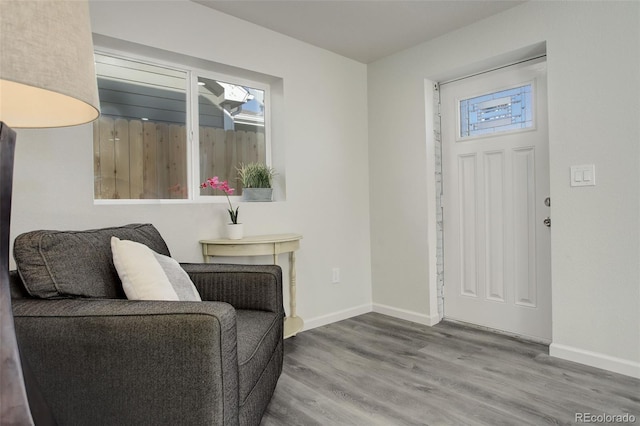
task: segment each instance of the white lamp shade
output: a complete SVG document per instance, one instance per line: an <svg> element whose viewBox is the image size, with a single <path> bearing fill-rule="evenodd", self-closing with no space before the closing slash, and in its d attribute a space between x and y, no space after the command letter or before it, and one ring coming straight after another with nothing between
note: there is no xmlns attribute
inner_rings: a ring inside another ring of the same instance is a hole
<svg viewBox="0 0 640 426"><path fill-rule="evenodd" d="M88 4L86 1L64 1L54 0L26 1L0 0L0 120L12 127L24 128L60 127L82 124L95 120L100 114Z"/></svg>

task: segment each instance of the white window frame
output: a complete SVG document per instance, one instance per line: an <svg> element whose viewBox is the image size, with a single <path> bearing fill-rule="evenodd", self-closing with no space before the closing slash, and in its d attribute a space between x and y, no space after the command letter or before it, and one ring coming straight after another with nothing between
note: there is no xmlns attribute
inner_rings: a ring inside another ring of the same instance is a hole
<svg viewBox="0 0 640 426"><path fill-rule="evenodd" d="M267 84L251 80L236 77L226 74L201 69L193 68L190 75L191 81L190 81L192 93L197 93L198 87L198 77L220 81L227 83L250 87L264 91L264 97L265 113L264 117L265 123L265 161L268 167L272 165L271 150L271 117L270 86ZM191 183L190 188L195 188L193 199L197 202L211 202L212 198L226 202L226 196L201 195L198 189L200 183L199 179L200 149L192 149L192 165L198 165L198 169L188 176L197 180ZM190 128L192 132L189 138L195 141L190 146L199 146L199 131L195 133L194 129L199 129L199 114L195 113L191 115L192 124ZM190 110L194 111L198 111L198 96L192 96ZM240 199L242 197L236 196L231 196L230 198Z"/></svg>
<svg viewBox="0 0 640 426"><path fill-rule="evenodd" d="M199 189L200 179L199 160L200 156L199 143L199 125L198 102L198 77L223 81L227 83L250 87L264 91L265 119L265 161L268 166L272 166L271 137L271 88L269 84L214 71L191 66L116 49L97 46L93 49L95 53L125 60L130 60L172 69L186 73L186 96L185 100L186 120L185 124L188 144L186 148L188 196L183 199L96 199L93 193L93 199L94 205L129 205L152 204L183 204L206 203L227 203L227 197L223 195L201 195ZM232 202L240 202L241 196L229 196Z"/></svg>

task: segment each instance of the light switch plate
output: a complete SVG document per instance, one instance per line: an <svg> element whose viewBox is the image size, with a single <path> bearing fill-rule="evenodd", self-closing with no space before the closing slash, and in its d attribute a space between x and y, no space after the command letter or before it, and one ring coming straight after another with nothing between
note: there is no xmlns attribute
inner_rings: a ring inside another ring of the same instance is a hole
<svg viewBox="0 0 640 426"><path fill-rule="evenodd" d="M591 164L592 165L583 165L571 166L571 173L570 184L572 187L585 186L595 186L595 165Z"/></svg>

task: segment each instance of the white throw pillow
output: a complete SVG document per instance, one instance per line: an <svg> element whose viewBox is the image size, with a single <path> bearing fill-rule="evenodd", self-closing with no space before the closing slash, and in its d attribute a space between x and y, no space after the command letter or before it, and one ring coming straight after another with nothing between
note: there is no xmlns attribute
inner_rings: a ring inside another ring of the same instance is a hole
<svg viewBox="0 0 640 426"><path fill-rule="evenodd" d="M114 264L122 282L124 291L128 299L133 300L201 301L200 296L188 275L180 266L178 262L171 258L155 252L145 245L133 241L125 240L112 236L111 243Z"/></svg>

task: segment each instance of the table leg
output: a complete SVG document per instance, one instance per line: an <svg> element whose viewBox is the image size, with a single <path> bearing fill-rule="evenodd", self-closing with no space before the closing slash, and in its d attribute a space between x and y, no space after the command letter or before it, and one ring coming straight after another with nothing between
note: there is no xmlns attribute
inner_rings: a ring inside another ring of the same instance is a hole
<svg viewBox="0 0 640 426"><path fill-rule="evenodd" d="M207 251L207 249L205 245L203 243L202 248L204 263L210 263L210 256L208 256Z"/></svg>
<svg viewBox="0 0 640 426"><path fill-rule="evenodd" d="M295 258L295 254L292 250L289 255L289 275L290 281L289 285L290 303L290 315L285 319L284 330L284 338L295 336L303 328L304 324L303 320L296 315L296 277Z"/></svg>
<svg viewBox="0 0 640 426"><path fill-rule="evenodd" d="M289 259L290 265L289 264L290 280L290 317L296 317L296 290L297 292L296 285L296 281L297 275L296 277L295 260L295 253L290 251L289 255Z"/></svg>

